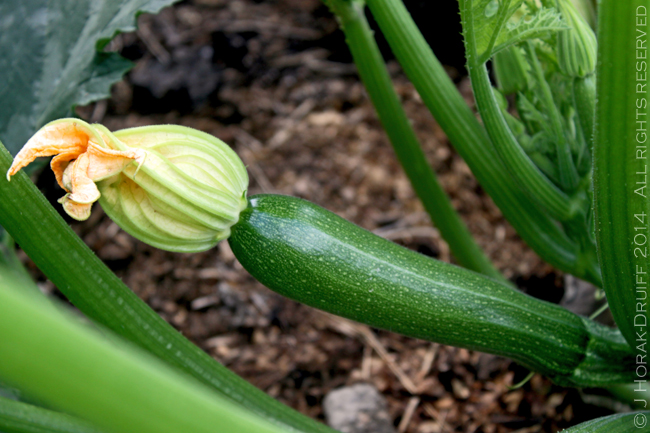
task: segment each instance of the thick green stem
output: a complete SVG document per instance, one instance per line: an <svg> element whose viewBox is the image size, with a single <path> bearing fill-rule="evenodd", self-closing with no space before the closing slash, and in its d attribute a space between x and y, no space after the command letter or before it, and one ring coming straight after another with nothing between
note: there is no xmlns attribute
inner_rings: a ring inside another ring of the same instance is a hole
<svg viewBox="0 0 650 433"><path fill-rule="evenodd" d="M593 420L582 423L561 432L565 433L629 433L633 432L644 433L648 433L647 418L650 417L650 412L646 411L645 412L627 413L616 414L605 417L601 417Z"/></svg>
<svg viewBox="0 0 650 433"><path fill-rule="evenodd" d="M530 159L511 132L500 110L492 89L485 65L469 66L470 77L478 107L485 125L500 156L510 172L520 186L557 220L565 221L571 218L575 210L571 207L571 201L568 196L553 184Z"/></svg>
<svg viewBox="0 0 650 433"><path fill-rule="evenodd" d="M438 61L400 0L367 0L368 4L397 58L431 112L446 133L454 147L468 164L480 183L524 240L545 260L555 266L599 285L598 273L592 272L586 273L577 269L579 251L577 245L571 241L552 219L540 212L536 204L518 186L501 162L488 136Z"/></svg>
<svg viewBox="0 0 650 433"><path fill-rule="evenodd" d="M214 390L131 344L116 337L107 339L99 330L85 325L75 316L61 308L54 308L42 298L38 302L24 290L14 287L16 283L4 273L0 274L0 377L9 384L57 409L86 420L109 433L211 433L215 431L226 433L286 433L286 428L275 425L226 398Z"/></svg>
<svg viewBox="0 0 650 433"><path fill-rule="evenodd" d="M556 219L563 221L570 219L574 211L568 196L555 186L539 169L531 160L519 144L508 126L495 97L486 66L479 61L476 48L471 2L461 2L461 11L468 69L477 104L485 126L499 155L510 172L522 188Z"/></svg>
<svg viewBox="0 0 650 433"><path fill-rule="evenodd" d="M15 243L9 234L3 231L0 235L0 269L13 273L16 277L27 283L32 283L32 278L20 261L16 253ZM35 294L42 295L40 291L36 287ZM34 288L33 284L26 284L27 287Z"/></svg>
<svg viewBox="0 0 650 433"><path fill-rule="evenodd" d="M100 431L86 422L71 416L42 408L25 403L5 398L0 396L0 431L7 433L100 433Z"/></svg>
<svg viewBox="0 0 650 433"><path fill-rule="evenodd" d="M447 242L458 263L467 268L494 278L505 280L476 243L466 226L455 210L433 171L429 165L415 133L395 91L382 57L365 16L363 4L346 0L327 0L329 7L337 17L355 61L357 69L401 164L434 224L440 231L442 236Z"/></svg>
<svg viewBox="0 0 650 433"><path fill-rule="evenodd" d="M650 258L647 247L650 240L650 206L648 184L648 123L650 119L648 105L650 98L648 75L648 35L650 28L647 15L650 5L649 0L601 0L599 14L599 45L597 72L597 101L594 144L594 200L598 254L602 270L604 287L613 317L628 343L636 349L640 357L648 355L645 346L650 315L647 305Z"/></svg>
<svg viewBox="0 0 650 433"><path fill-rule="evenodd" d="M70 228L47 201L25 174L21 172L12 177L8 183L4 175L0 176L0 223L51 281L86 315L169 363L211 386L227 397L289 429L305 432L332 433L331 429L304 416L280 403L230 371L184 337L174 329L141 300L110 271ZM0 173L6 173L12 161L11 155L0 144Z"/></svg>

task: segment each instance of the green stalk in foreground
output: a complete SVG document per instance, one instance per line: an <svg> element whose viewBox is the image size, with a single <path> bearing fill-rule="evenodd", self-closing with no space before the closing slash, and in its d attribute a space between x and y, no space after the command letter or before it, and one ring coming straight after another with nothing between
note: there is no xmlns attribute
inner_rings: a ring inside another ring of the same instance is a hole
<svg viewBox="0 0 650 433"><path fill-rule="evenodd" d="M513 180L499 158L486 132L481 126L438 61L400 0L367 0L368 4L397 58L431 112L461 156L467 163L479 182L523 239L546 261L556 267L598 285L602 284L596 256L584 256L578 245L569 239L553 220L539 211L537 204L530 199Z"/></svg>
<svg viewBox="0 0 650 433"><path fill-rule="evenodd" d="M617 414L589 421L562 431L561 433L628 433L632 432L639 433L646 433L650 432L650 427L646 418L650 417L650 412L646 411L642 412Z"/></svg>
<svg viewBox="0 0 650 433"><path fill-rule="evenodd" d="M331 429L289 408L264 393L226 368L184 337L141 300L109 269L96 256L71 229L52 207L23 172L15 174L10 183L0 175L0 226L4 227L43 272L75 306L92 319L215 389L232 400L290 430L305 432L332 433ZM0 173L6 173L12 162L12 156L0 145Z"/></svg>
<svg viewBox="0 0 650 433"><path fill-rule="evenodd" d="M413 187L435 225L449 245L459 264L469 269L503 281L506 281L476 243L466 226L454 209L449 199L431 168L395 91L388 72L364 13L364 1L352 0L324 0L338 19L341 28L344 32L360 76L404 170L409 178Z"/></svg>
<svg viewBox="0 0 650 433"><path fill-rule="evenodd" d="M287 430L270 423L259 416L249 412L195 380L139 349L116 338L107 339L99 332L82 325L71 316L42 302L36 302L25 291L12 287L15 283L5 276L0 276L0 378L10 384L58 409L87 420L108 432L121 433L212 433L216 430L225 433L279 433Z"/></svg>
<svg viewBox="0 0 650 433"><path fill-rule="evenodd" d="M647 12L650 8L650 0L621 1L615 0L602 0L599 12L599 45L596 118L594 148L594 176L596 231L599 258L602 266L604 287L612 313L621 331L630 345L634 347L645 344L649 313L646 305L650 267L648 248L650 233L650 202L648 198L650 191L647 186L648 173L648 91L650 86L646 71L648 66L647 53L649 27L647 21ZM642 346L639 355L647 355Z"/></svg>
<svg viewBox="0 0 650 433"><path fill-rule="evenodd" d="M49 410L21 402L0 397L0 431L4 433L100 433L102 432L88 423L72 416Z"/></svg>

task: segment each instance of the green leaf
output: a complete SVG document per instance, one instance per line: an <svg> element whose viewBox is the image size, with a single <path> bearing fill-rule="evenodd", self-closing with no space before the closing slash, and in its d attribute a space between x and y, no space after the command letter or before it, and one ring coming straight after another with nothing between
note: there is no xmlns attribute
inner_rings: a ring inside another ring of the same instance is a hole
<svg viewBox="0 0 650 433"><path fill-rule="evenodd" d="M560 13L554 9L545 8L540 10L531 17L527 19L525 17L521 19L516 23L506 25L497 38L494 46L489 54L488 58L507 47L524 41L530 39L540 38L551 32L563 30L568 28L563 22Z"/></svg>
<svg viewBox="0 0 650 433"><path fill-rule="evenodd" d="M175 0L58 0L52 1L36 0L31 2L10 1L0 2L0 69L2 73L0 91L0 138L14 155L39 128L51 120L71 115L73 107L108 97L111 85L120 79L133 64L115 53L102 52L107 43L119 32L135 30L135 15L141 12L155 13Z"/></svg>
<svg viewBox="0 0 650 433"><path fill-rule="evenodd" d="M647 418L650 417L650 412L639 412L633 413L617 414L592 420L578 425L562 431L561 433L628 433L633 432L646 433L650 431L647 425Z"/></svg>
<svg viewBox="0 0 650 433"><path fill-rule="evenodd" d="M527 7L522 7L523 0L472 0L468 5L473 17L473 31L475 35L476 52L481 64L485 63L496 53L511 45L519 43L529 39L542 37L551 32L567 29L568 27L564 24L560 13L555 8L544 8L534 11ZM516 15L520 15L520 19L512 18Z"/></svg>
<svg viewBox="0 0 650 433"><path fill-rule="evenodd" d="M475 18L474 23L475 28L477 52L481 57L485 56L489 59L492 48L499 37L504 26L509 19L520 7L524 0L470 0L471 5L469 6L472 10Z"/></svg>
<svg viewBox="0 0 650 433"><path fill-rule="evenodd" d="M550 141L550 134L547 132L551 130L550 121L546 115L540 111L536 107L525 94L521 93L517 95L517 108L520 115L530 125L532 130L538 132L543 132Z"/></svg>

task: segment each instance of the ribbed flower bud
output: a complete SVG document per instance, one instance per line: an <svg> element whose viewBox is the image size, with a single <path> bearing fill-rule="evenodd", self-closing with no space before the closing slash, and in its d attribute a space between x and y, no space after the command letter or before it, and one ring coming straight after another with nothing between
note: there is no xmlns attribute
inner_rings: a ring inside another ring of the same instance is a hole
<svg viewBox="0 0 650 433"><path fill-rule="evenodd" d="M565 75L572 77L583 77L594 72L596 67L597 53L597 41L596 36L591 28L578 11L570 0L557 0L559 8L567 25L572 28L559 31L558 38L557 56L560 68Z"/></svg>
<svg viewBox="0 0 650 433"><path fill-rule="evenodd" d="M180 252L196 252L208 249L229 236L231 226L238 221L240 212L247 206L246 196L248 181L246 170L241 160L225 143L208 134L186 127L170 125L138 127L111 132L100 124L90 125L78 119L61 119L45 126L32 137L19 153L7 174L8 178L39 156L55 156L50 164L59 183L68 193L60 200L69 215L78 220L88 219L92 203L98 200L107 214L122 228L134 237L161 249Z"/></svg>

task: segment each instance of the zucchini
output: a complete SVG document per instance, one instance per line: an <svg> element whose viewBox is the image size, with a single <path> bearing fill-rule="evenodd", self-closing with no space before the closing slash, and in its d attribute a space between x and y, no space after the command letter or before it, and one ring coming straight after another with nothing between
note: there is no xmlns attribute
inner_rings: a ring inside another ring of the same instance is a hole
<svg viewBox="0 0 650 433"><path fill-rule="evenodd" d="M381 238L308 201L282 195L258 195L249 198L249 206L241 213L239 221L231 228L230 246L241 264L265 286L285 296L316 308L379 328L409 336L509 357L529 368L547 376L559 384L573 386L595 386L631 381L633 360L629 347L618 332L576 315L556 305L535 299L480 274L432 259Z"/></svg>

